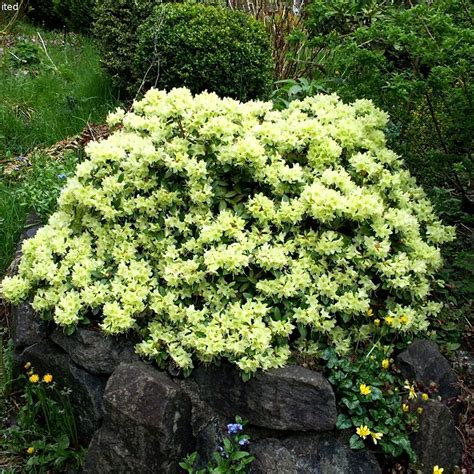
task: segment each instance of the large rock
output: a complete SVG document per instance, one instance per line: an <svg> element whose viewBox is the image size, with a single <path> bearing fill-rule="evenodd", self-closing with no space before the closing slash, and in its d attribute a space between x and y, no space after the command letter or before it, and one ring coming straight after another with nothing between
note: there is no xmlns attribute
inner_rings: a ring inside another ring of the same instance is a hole
<svg viewBox="0 0 474 474"><path fill-rule="evenodd" d="M365 450L357 451L351 450L341 436L327 433L328 434L298 435L282 439L265 439L253 442L249 450L256 458L250 468L250 474L378 474L382 472L373 454Z"/></svg>
<svg viewBox="0 0 474 474"><path fill-rule="evenodd" d="M105 380L100 377L96 377L75 365L71 360L68 355L62 352L53 344L49 342L41 342L26 349L21 356L22 364L30 361L36 373L42 375L48 373L52 374L56 382L61 386L70 390L70 400L74 412L79 438L84 443L88 443L100 425L103 414L103 403L102 398L105 386Z"/></svg>
<svg viewBox="0 0 474 474"><path fill-rule="evenodd" d="M79 366L94 374L99 374L110 375L121 362L138 362L139 358L134 351L134 342L124 337L107 337L98 331L80 328L71 336L65 335L63 331L58 328L52 333L51 338L54 342L67 352L73 361Z"/></svg>
<svg viewBox="0 0 474 474"><path fill-rule="evenodd" d="M248 382L244 383L241 379L237 370L228 364L224 364L219 367L213 366L197 368L194 372L194 377L200 388L200 395L205 400L216 410L232 419L237 415L247 419L251 424L278 430L291 430L300 431L313 430L322 431L334 429L337 416L334 393L329 383L321 374L299 366L290 366L279 369L273 369L256 375Z"/></svg>
<svg viewBox="0 0 474 474"><path fill-rule="evenodd" d="M438 392L441 397L445 399L459 396L460 392L459 387L456 386L457 382L457 378L455 373L448 361L439 351L437 346L434 342L425 340L417 340L411 344L408 348L397 357L397 364L403 376L408 379L423 383L427 387L434 383L437 387Z"/></svg>
<svg viewBox="0 0 474 474"><path fill-rule="evenodd" d="M455 466L460 464L463 452L463 448L456 430L453 417L450 411L443 403L433 400L429 400L422 404L424 410L420 417L420 427L418 431L412 435L412 446L418 458L418 463L423 474L431 474L435 465L443 467L446 474L452 473Z"/></svg>
<svg viewBox="0 0 474 474"><path fill-rule="evenodd" d="M86 458L84 471L88 473L102 473L106 472L121 473L178 473L178 462L187 454L194 450L194 445L191 426L191 404L186 394L165 374L143 363L125 364L121 363L109 379L104 396L105 409L106 413L103 426L95 435L90 445Z"/></svg>
<svg viewBox="0 0 474 474"><path fill-rule="evenodd" d="M37 315L29 302L24 302L11 307L11 319L12 317L11 333L15 348L19 350L42 341L48 334L46 323Z"/></svg>

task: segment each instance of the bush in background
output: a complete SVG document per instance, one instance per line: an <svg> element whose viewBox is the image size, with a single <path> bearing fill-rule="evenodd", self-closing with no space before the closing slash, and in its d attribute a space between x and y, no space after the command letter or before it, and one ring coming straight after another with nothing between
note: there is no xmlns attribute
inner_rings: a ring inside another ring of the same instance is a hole
<svg viewBox="0 0 474 474"><path fill-rule="evenodd" d="M103 0L96 4L94 15L95 19L93 28L93 32L100 50L102 61L107 71L111 76L116 86L126 94L134 96L136 92L136 85L139 80L135 65L135 56L138 44L137 29L151 13L155 5L159 4L160 0L143 0L139 1L121 0Z"/></svg>
<svg viewBox="0 0 474 474"><path fill-rule="evenodd" d="M241 100L260 99L268 97L271 91L272 67L270 44L269 39L262 24L249 15L219 7L200 4L185 3L181 4L165 4L158 6L148 20L139 30L139 45L136 58L137 68L147 89L152 86L162 89L185 86L196 94L205 90L216 92L220 96L226 96Z"/></svg>

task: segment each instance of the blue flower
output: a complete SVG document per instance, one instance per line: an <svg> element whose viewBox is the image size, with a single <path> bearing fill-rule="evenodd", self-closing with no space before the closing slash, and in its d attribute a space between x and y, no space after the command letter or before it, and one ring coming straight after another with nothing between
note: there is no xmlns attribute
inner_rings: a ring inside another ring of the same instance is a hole
<svg viewBox="0 0 474 474"><path fill-rule="evenodd" d="M249 443L248 439L244 439L246 438L239 440L239 445L243 447L248 446L249 444Z"/></svg>
<svg viewBox="0 0 474 474"><path fill-rule="evenodd" d="M236 434L242 431L243 428L241 424L237 423L232 423L227 425L227 429L229 434Z"/></svg>

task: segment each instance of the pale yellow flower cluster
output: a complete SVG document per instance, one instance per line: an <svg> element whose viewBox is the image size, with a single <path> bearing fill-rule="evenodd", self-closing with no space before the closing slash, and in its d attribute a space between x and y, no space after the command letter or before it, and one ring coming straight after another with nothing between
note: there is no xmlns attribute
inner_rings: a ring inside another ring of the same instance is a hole
<svg viewBox="0 0 474 474"><path fill-rule="evenodd" d="M369 336L374 327L366 317L372 306L377 308L377 319L394 331L418 332L427 328L428 316L438 313L440 306L427 300L434 275L441 264L439 244L453 239L454 230L441 224L424 194L396 155L386 148L383 130L388 117L365 99L346 106L334 95L323 95L291 103L287 110L276 111L266 102L241 103L206 93L193 97L185 88L168 92L152 90L129 113L119 110L110 116L110 124L122 124L108 139L88 144L88 159L79 165L60 196L59 209L33 239L24 242L19 276L3 280L3 296L15 303L33 294L33 307L40 312L50 311L56 323L65 326L77 325L89 312L102 315L102 329L110 335L138 329L144 338L137 348L144 357L170 356L179 367L190 369L195 358L207 362L227 358L246 372L284 365L294 348L315 354L327 344L333 345L340 354L349 351L354 340Z"/></svg>

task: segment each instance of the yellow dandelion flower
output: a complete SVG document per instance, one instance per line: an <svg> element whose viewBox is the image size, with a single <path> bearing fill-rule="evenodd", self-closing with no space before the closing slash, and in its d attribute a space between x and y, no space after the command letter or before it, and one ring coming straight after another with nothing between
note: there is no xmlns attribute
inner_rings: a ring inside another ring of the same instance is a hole
<svg viewBox="0 0 474 474"><path fill-rule="evenodd" d="M381 437L382 439L383 433L378 432L380 433L371 432L370 434L372 438L374 444L376 445L379 439L380 441Z"/></svg>
<svg viewBox="0 0 474 474"><path fill-rule="evenodd" d="M364 439L371 434L371 432L369 428L365 425L360 425L362 426L357 427L356 432L359 436L360 437Z"/></svg>
<svg viewBox="0 0 474 474"><path fill-rule="evenodd" d="M427 401L429 399L429 395L427 393L423 393L422 395L422 399L423 401Z"/></svg>
<svg viewBox="0 0 474 474"><path fill-rule="evenodd" d="M394 320L393 317L388 316L388 317L385 318L385 323L389 326L391 326L392 325Z"/></svg>
<svg viewBox="0 0 474 474"><path fill-rule="evenodd" d="M433 474L443 474L444 470L444 468L442 468L437 465L436 464L433 468Z"/></svg>
<svg viewBox="0 0 474 474"><path fill-rule="evenodd" d="M371 317L372 315L373 317L373 311L370 307L367 311L367 316Z"/></svg>
<svg viewBox="0 0 474 474"><path fill-rule="evenodd" d="M46 383L51 383L53 380L53 376L50 374L48 373L43 376L43 381Z"/></svg>
<svg viewBox="0 0 474 474"><path fill-rule="evenodd" d="M365 384L360 384L360 388L359 386L360 392L361 394L366 396L370 394L372 391L370 387Z"/></svg>
<svg viewBox="0 0 474 474"><path fill-rule="evenodd" d="M422 407L418 407L417 409L417 413L420 414L422 414L424 409Z"/></svg>
<svg viewBox="0 0 474 474"><path fill-rule="evenodd" d="M29 381L34 384L38 383L40 379L39 375L37 374L33 374L29 377Z"/></svg>
<svg viewBox="0 0 474 474"><path fill-rule="evenodd" d="M390 360L388 359L384 359L381 364L382 368L384 369L388 369L390 366Z"/></svg>
<svg viewBox="0 0 474 474"><path fill-rule="evenodd" d="M380 319L375 319L374 321L374 325L377 327L380 326Z"/></svg>
<svg viewBox="0 0 474 474"><path fill-rule="evenodd" d="M402 406L402 411L404 412L408 412L409 410L409 405L405 403L403 403Z"/></svg>
<svg viewBox="0 0 474 474"><path fill-rule="evenodd" d="M402 315L400 318L400 324L404 325L408 324L409 320L407 316L406 315Z"/></svg>
<svg viewBox="0 0 474 474"><path fill-rule="evenodd" d="M29 455L30 455L34 454L35 450L35 448L33 447L28 447L27 450L26 450Z"/></svg>

